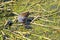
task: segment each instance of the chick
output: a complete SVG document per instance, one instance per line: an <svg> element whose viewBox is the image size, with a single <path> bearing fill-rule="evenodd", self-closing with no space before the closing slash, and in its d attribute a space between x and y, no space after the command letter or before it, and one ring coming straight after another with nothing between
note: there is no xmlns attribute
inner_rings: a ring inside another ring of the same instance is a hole
<svg viewBox="0 0 60 40"><path fill-rule="evenodd" d="M18 22L22 23L22 24L26 29L30 29L32 27L30 25L31 19L28 19L28 17L30 13L28 12L24 12L19 15L18 16L17 20L18 18Z"/></svg>
<svg viewBox="0 0 60 40"><path fill-rule="evenodd" d="M22 13L19 15L18 14L17 20L18 18L18 22L22 23L25 27L25 23L30 13L28 12L24 12Z"/></svg>

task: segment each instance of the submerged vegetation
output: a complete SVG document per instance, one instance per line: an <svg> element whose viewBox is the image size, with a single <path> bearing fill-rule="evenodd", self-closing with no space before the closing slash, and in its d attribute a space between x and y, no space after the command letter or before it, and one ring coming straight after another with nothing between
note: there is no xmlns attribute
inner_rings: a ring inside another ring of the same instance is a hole
<svg viewBox="0 0 60 40"><path fill-rule="evenodd" d="M60 0L21 0L7 1L6 2L4 1L3 3L3 0L1 0L2 2L0 2L0 40L60 40ZM19 24L22 24L16 21L13 22L13 25L8 27L8 29L6 29L4 28L6 21L10 20L9 19L13 21L17 15L13 14L16 12L18 14L22 12L26 12L24 11L29 11L31 13L29 17L33 16L34 17L36 18L31 24L32 29L26 29L21 25ZM35 17L40 16L37 18Z"/></svg>

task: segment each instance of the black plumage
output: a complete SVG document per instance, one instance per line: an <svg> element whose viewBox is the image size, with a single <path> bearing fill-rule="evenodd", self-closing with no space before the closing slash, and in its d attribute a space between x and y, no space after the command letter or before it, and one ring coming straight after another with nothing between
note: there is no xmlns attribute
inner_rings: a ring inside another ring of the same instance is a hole
<svg viewBox="0 0 60 40"><path fill-rule="evenodd" d="M8 20L5 26L6 30L8 27L8 26L12 26L13 22L10 20Z"/></svg>

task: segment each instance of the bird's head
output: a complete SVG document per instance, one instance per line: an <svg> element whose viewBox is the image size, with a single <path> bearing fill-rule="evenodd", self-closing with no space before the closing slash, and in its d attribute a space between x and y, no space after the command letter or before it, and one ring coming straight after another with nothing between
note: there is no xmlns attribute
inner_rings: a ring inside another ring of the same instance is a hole
<svg viewBox="0 0 60 40"><path fill-rule="evenodd" d="M27 12L25 12L21 13L22 16L27 17L31 14L30 13L29 11Z"/></svg>

